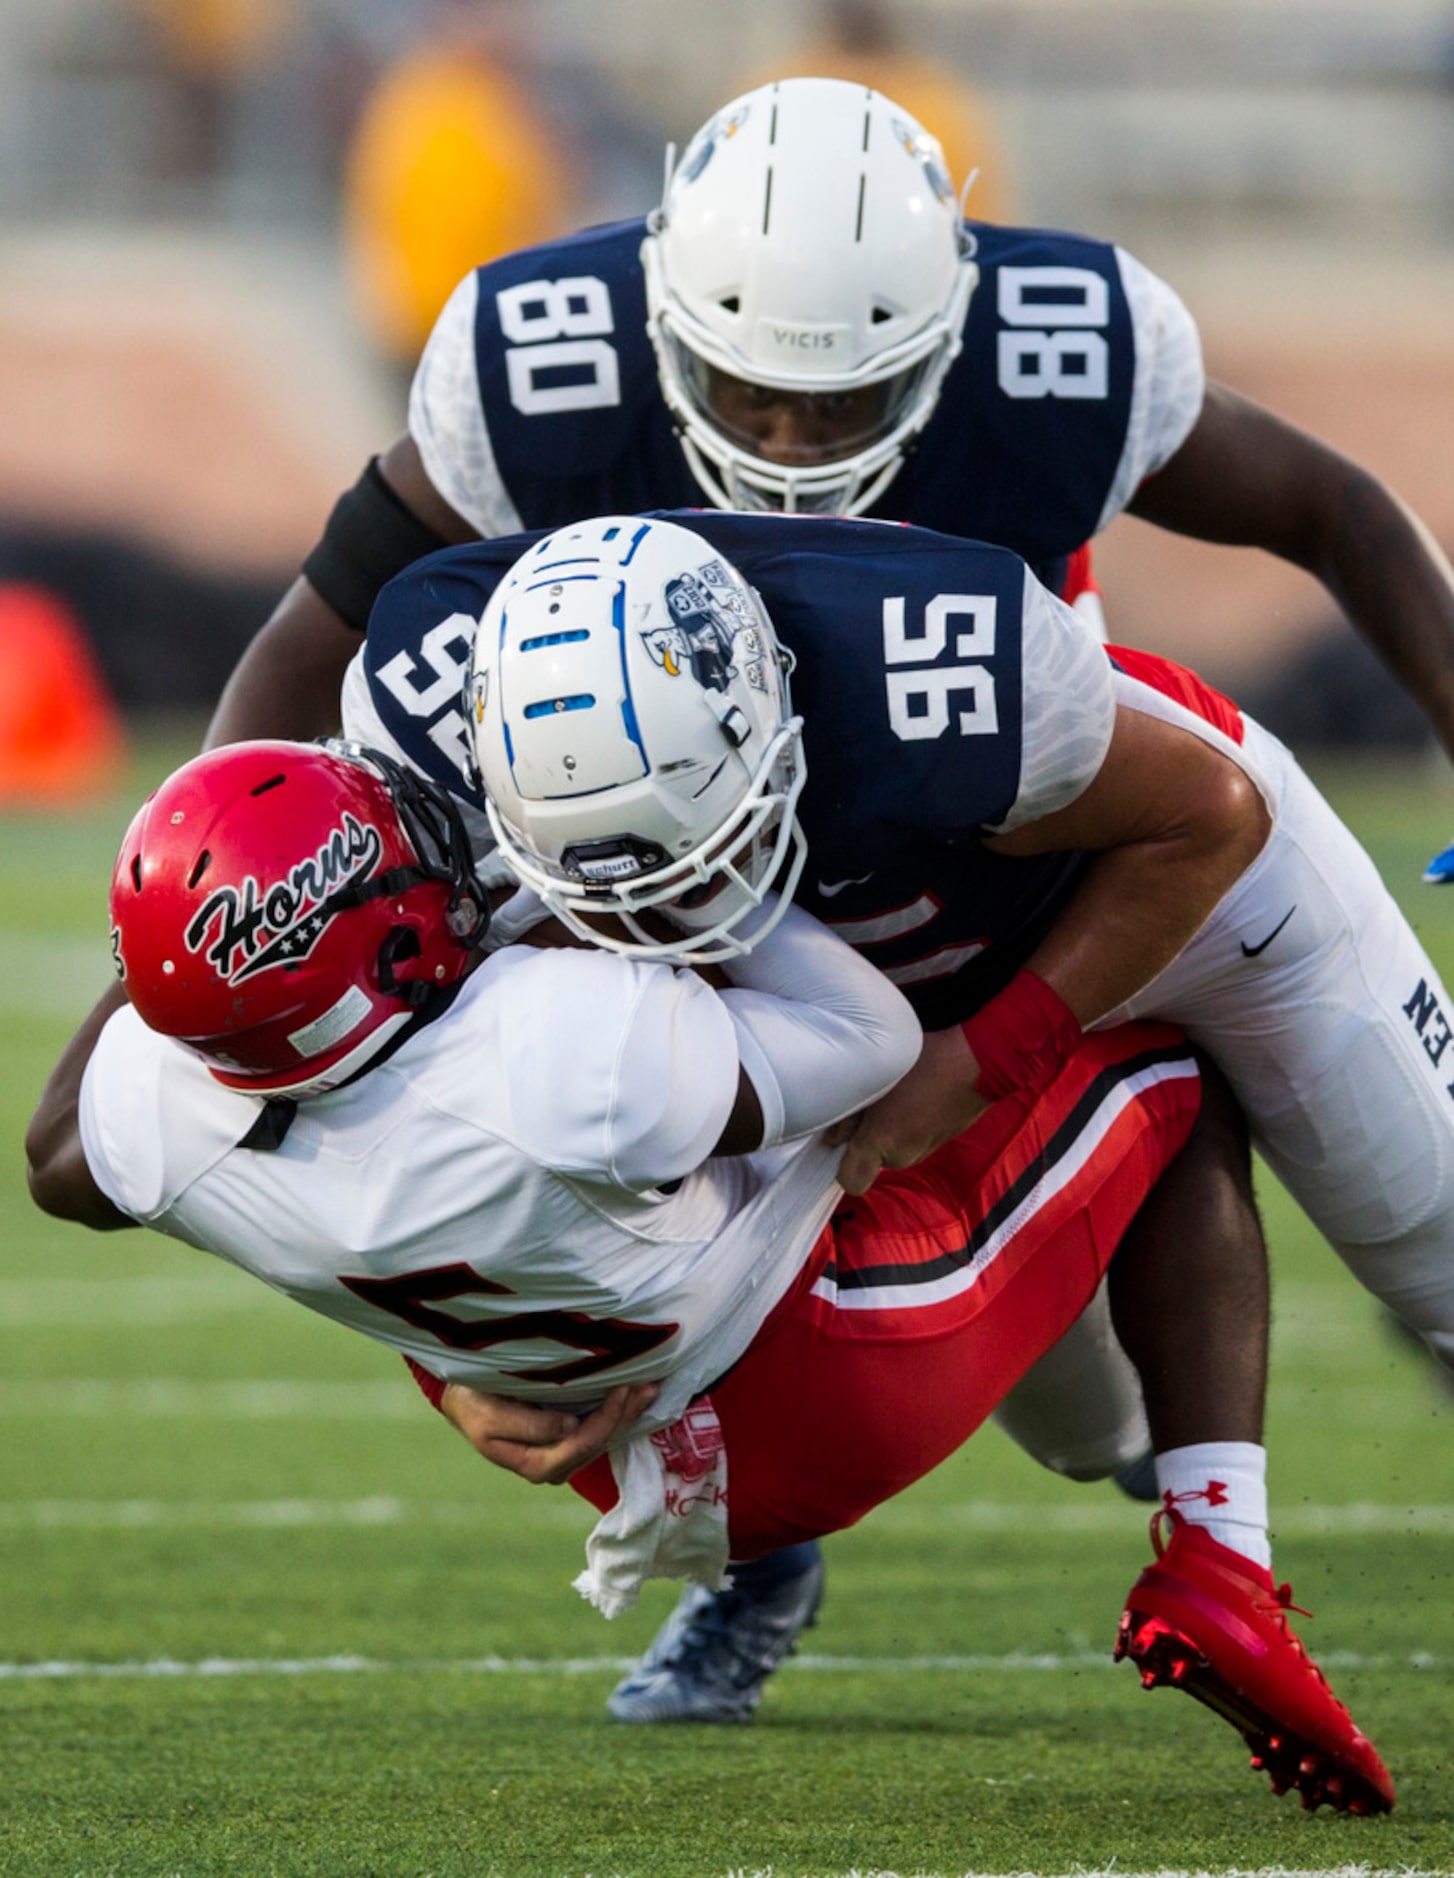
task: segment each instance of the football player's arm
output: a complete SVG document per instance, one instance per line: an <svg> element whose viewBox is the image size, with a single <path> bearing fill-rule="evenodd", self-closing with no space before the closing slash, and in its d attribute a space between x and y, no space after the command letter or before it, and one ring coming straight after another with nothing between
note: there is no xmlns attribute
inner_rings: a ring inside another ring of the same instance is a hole
<svg viewBox="0 0 1454 1878"><path fill-rule="evenodd" d="M52 1072L26 1131L25 1147L29 1190L35 1203L48 1214L102 1231L134 1226L137 1222L117 1208L104 1194L91 1173L82 1144L79 1116L81 1082L100 1034L109 1018L126 1003L125 991L118 983L107 991L73 1037Z"/></svg>
<svg viewBox="0 0 1454 1878"><path fill-rule="evenodd" d="M1080 848L1095 856L1066 910L1026 963L1062 999L1084 1029L1133 996L1177 956L1264 847L1271 830L1271 815L1257 786L1238 764L1196 733L1122 703L1105 762L1086 790L1065 808L1007 833L984 838L991 851L1018 857Z"/></svg>
<svg viewBox="0 0 1454 1878"><path fill-rule="evenodd" d="M581 1416L477 1390L459 1382L444 1386L437 1405L440 1411L485 1459L533 1484L558 1485L607 1450L655 1400L659 1387L654 1384L617 1385L597 1408Z"/></svg>
<svg viewBox="0 0 1454 1878"><path fill-rule="evenodd" d="M1162 527L1211 542L1260 547L1302 568L1323 584L1349 620L1424 709L1445 751L1454 757L1454 571L1423 523L1377 476L1316 438L1224 386L1209 382L1199 417L1185 441L1158 472L1144 480L1128 505L1131 513Z"/></svg>
<svg viewBox="0 0 1454 1878"><path fill-rule="evenodd" d="M1257 787L1234 761L1193 732L1121 704L1106 756L1093 780L1071 804L984 842L994 852L1018 857L1080 848L1095 856L1065 910L1013 982L968 1025L930 1034L918 1067L856 1124L839 1175L848 1192L863 1192L883 1167L911 1166L970 1125L1002 1089L987 1080L973 1042L977 1028L1009 1021L1026 1026L1006 1055L1030 1065L1039 1051L1047 1064L1084 1029L1125 1002L1174 959L1261 850L1272 828L1270 815Z"/></svg>
<svg viewBox="0 0 1454 1878"><path fill-rule="evenodd" d="M916 1061L923 1043L918 1019L897 987L836 935L797 907L789 907L776 929L748 953L722 963L729 987L719 994L733 1023L740 1066L735 1105L714 1153L729 1154L804 1138L863 1108L893 1086Z"/></svg>
<svg viewBox="0 0 1454 1878"><path fill-rule="evenodd" d="M339 694L345 670L359 646L373 599L385 582L415 559L444 546L477 538L476 530L445 502L429 479L412 437L400 438L339 501L307 566L246 650L225 687L205 739L205 748L256 737L310 738L338 732Z"/></svg>

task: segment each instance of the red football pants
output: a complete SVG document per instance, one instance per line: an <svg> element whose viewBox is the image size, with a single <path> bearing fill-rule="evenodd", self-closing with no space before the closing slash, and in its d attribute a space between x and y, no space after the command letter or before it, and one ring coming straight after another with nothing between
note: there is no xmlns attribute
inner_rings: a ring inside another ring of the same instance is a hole
<svg viewBox="0 0 1454 1878"><path fill-rule="evenodd" d="M1127 1225L1190 1133L1200 1099L1196 1065L1178 1030L1138 1022L1085 1037L1047 1086L998 1101L974 1126L915 1168L882 1174L866 1196L844 1200L820 1238L804 1272L736 1365L710 1391L727 1451L730 1552L738 1561L846 1527L938 1465L966 1440L1035 1361L1064 1334L1089 1302ZM602 1512L618 1497L608 1457L575 1474L570 1484Z"/></svg>

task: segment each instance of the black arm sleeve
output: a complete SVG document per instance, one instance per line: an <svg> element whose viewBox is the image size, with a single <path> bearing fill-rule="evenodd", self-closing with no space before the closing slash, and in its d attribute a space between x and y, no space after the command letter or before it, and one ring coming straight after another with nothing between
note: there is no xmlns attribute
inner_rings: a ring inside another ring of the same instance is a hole
<svg viewBox="0 0 1454 1878"><path fill-rule="evenodd" d="M374 457L355 485L335 503L321 538L305 560L302 572L323 599L353 628L364 633L374 600L384 584L417 560L448 545L444 537L416 517L385 480Z"/></svg>

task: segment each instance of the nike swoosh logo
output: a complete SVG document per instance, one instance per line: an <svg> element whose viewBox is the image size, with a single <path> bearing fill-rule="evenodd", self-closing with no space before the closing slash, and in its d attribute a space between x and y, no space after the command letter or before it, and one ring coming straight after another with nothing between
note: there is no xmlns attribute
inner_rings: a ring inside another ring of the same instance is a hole
<svg viewBox="0 0 1454 1878"><path fill-rule="evenodd" d="M1243 940L1241 947L1244 957L1253 958L1264 952L1286 925L1296 910L1296 903L1266 938L1254 946L1250 946Z"/></svg>
<svg viewBox="0 0 1454 1878"><path fill-rule="evenodd" d="M832 882L818 881L816 890L822 898L833 898L850 886L865 883L873 877L871 871L868 875Z"/></svg>

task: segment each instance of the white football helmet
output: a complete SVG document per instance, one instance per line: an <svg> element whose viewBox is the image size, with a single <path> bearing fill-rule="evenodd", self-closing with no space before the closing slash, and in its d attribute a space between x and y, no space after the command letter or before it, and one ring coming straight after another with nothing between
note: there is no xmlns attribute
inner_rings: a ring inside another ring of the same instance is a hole
<svg viewBox="0 0 1454 1878"><path fill-rule="evenodd" d="M642 248L650 331L662 386L695 476L715 507L860 514L881 494L934 410L945 373L957 353L978 270L939 143L906 112L877 92L838 80L807 78L771 83L726 105L698 132L672 173ZM796 413L796 441L772 443L754 409L774 405Z"/></svg>
<svg viewBox="0 0 1454 1878"><path fill-rule="evenodd" d="M706 540L676 524L617 515L562 528L543 538L516 563L496 590L482 618L469 682L470 732L493 831L509 867L579 936L626 955L698 964L739 956L772 930L793 893L807 852L794 810L806 776L799 718L791 716L787 680L791 665L756 594ZM671 928L656 930L638 917L649 908L664 909Z"/></svg>

